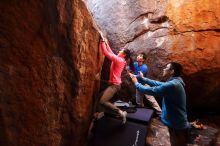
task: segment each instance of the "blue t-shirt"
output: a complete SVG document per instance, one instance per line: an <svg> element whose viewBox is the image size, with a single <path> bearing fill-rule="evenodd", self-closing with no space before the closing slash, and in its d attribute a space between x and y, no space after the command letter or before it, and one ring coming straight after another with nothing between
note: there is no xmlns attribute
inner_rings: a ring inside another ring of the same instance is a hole
<svg viewBox="0 0 220 146"><path fill-rule="evenodd" d="M139 77L139 72L140 70L143 74L145 78L146 77L148 72L148 68L146 64L143 64L139 66L138 63L139 62L134 62L135 73L134 71L134 73L136 76L138 80L140 76Z"/></svg>

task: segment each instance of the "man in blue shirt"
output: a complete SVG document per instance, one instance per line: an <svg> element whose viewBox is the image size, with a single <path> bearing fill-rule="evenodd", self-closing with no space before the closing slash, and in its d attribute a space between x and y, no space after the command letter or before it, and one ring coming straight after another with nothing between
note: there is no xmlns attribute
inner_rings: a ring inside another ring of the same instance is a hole
<svg viewBox="0 0 220 146"><path fill-rule="evenodd" d="M153 80L146 78L144 78L142 73L140 73L140 78L142 79L142 83L147 84L151 87L147 87L138 82L138 81L135 75L130 73L130 76L135 84L136 89L145 94L156 96L160 96L163 97L162 106L162 113L161 120L169 129L171 145L174 146L186 146L187 144L187 132L190 124L189 123L187 119L186 104L186 94L184 88L185 84L180 76L182 68L182 66L178 63L172 62L168 64L167 64L166 68L164 68L163 72L163 76L169 78L166 82L161 82Z"/></svg>
<svg viewBox="0 0 220 146"><path fill-rule="evenodd" d="M158 116L161 116L161 109L158 103L154 97L149 95L144 95L144 94L140 92L136 89L136 103L139 107L143 107L144 106L143 99L145 97L147 99L151 106L154 110ZM147 66L144 62L146 59L146 55L144 53L140 53L137 57L137 61L134 62L134 74L135 74L137 79L138 79L140 83L142 83L140 77L139 72L142 72L143 76L146 77L148 72L148 68Z"/></svg>

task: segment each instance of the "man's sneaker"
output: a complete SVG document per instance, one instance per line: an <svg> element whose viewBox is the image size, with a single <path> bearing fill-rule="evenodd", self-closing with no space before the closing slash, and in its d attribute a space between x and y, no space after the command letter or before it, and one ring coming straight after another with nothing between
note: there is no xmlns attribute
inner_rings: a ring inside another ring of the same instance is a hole
<svg viewBox="0 0 220 146"><path fill-rule="evenodd" d="M122 119L122 124L125 124L126 122L127 112L125 111L121 111L120 109L119 114L121 115Z"/></svg>

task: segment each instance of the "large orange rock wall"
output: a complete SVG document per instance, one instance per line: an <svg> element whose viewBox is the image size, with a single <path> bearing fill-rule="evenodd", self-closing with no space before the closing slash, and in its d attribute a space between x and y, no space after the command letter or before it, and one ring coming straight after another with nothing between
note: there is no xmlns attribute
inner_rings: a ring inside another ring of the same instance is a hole
<svg viewBox="0 0 220 146"><path fill-rule="evenodd" d="M220 1L218 0L211 1L207 0L197 0L193 1L179 0L169 0L167 4L166 13L170 20L174 26L175 30L179 32L198 31L218 30L220 21L219 23L220 15L219 17L220 11Z"/></svg>
<svg viewBox="0 0 220 146"><path fill-rule="evenodd" d="M98 49L99 34L94 26L92 18L85 5L81 0L56 0L52 1L42 0L31 1L27 0L2 0L0 3L0 145L5 146L76 146L83 146L86 142L89 125L94 107L96 92L99 88L99 84L95 79L96 74L100 72L103 58L102 54Z"/></svg>
<svg viewBox="0 0 220 146"><path fill-rule="evenodd" d="M181 63L184 68L184 79L186 83L187 99L189 109L209 110L212 111L220 110L219 106L220 102L220 58L220 0L215 0L211 1L205 0L196 0L192 1L184 0L147 0L128 1L120 0L110 1L106 2L93 0L89 0L88 4L97 22L106 33L111 45L115 50L119 50L120 47L126 47L132 50L134 59L139 52L145 52L147 55L147 60L146 62L149 68L149 72L148 76L155 79L161 79L162 71L163 67L170 61L176 61ZM131 97L130 89L127 86L119 97Z"/></svg>
<svg viewBox="0 0 220 146"><path fill-rule="evenodd" d="M220 93L219 89L220 85L220 32L220 1L216 0L211 2L206 0L188 1L180 1L170 0L168 3L166 14L173 26L173 31L171 31L172 35L170 37L173 42L171 48L169 48L172 53L169 57L173 60L179 61L184 67L185 79L187 82L187 88L189 99L189 104L192 108L203 107L214 108L214 110L219 109L218 106L220 103L219 96L220 98Z"/></svg>

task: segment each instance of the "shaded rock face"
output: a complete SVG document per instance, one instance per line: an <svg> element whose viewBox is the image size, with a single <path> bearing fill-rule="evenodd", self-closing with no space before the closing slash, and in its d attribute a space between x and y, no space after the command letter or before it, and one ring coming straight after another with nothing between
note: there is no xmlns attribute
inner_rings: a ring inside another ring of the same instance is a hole
<svg viewBox="0 0 220 146"><path fill-rule="evenodd" d="M149 68L149 72L148 76L155 79L162 79L162 69L169 61L176 61L182 64L184 68L184 77L186 84L187 98L189 108L205 108L219 109L220 86L220 47L220 7L219 9L220 2L219 0L215 0L211 3L203 0L197 1L187 1L183 0L179 1L175 0L168 1L162 0L132 0L128 1L120 0L111 1L89 0L87 2L94 16L101 28L108 38L112 47L117 50L122 47L127 47L133 51L134 57L140 52L144 52L147 54L147 58L146 62Z"/></svg>
<svg viewBox="0 0 220 146"><path fill-rule="evenodd" d="M103 60L102 54L99 50L99 34L94 26L92 18L85 5L81 0L57 0L51 1L43 0L39 1L19 0L2 0L0 3L0 82L0 145L9 146L79 146L85 145L89 124L96 99L95 98L97 89L99 88L99 84L95 79L96 74L100 72Z"/></svg>

